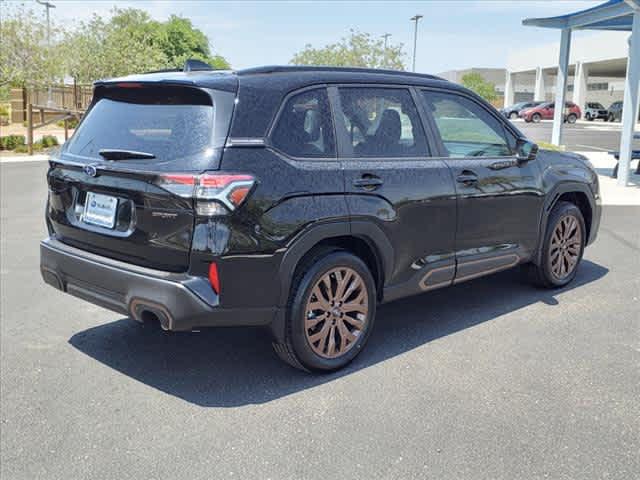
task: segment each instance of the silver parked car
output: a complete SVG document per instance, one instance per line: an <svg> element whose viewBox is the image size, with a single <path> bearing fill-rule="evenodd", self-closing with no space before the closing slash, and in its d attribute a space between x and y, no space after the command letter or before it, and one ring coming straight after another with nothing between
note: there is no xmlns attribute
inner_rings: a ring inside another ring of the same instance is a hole
<svg viewBox="0 0 640 480"><path fill-rule="evenodd" d="M588 102L585 107L585 114L584 116L586 120L591 121L598 119L603 119L605 122L609 120L609 112L602 104L595 102Z"/></svg>

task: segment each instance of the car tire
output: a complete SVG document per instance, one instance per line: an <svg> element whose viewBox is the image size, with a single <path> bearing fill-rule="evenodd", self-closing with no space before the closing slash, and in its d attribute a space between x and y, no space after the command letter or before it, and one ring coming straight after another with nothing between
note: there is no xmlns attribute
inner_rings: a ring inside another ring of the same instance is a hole
<svg viewBox="0 0 640 480"><path fill-rule="evenodd" d="M352 361L364 347L373 328L375 319L377 299L375 282L367 265L358 257L346 251L340 250L322 249L311 255L300 267L294 279L286 314L285 335L289 358L293 356L295 361L285 360L292 365L307 371L326 372L338 370ZM349 303L353 309L344 308Z"/></svg>
<svg viewBox="0 0 640 480"><path fill-rule="evenodd" d="M570 124L575 124L577 120L577 115L572 113L567 116L567 122Z"/></svg>
<svg viewBox="0 0 640 480"><path fill-rule="evenodd" d="M614 122L615 121L615 117L613 113L610 113L608 117L608 121L610 122Z"/></svg>
<svg viewBox="0 0 640 480"><path fill-rule="evenodd" d="M517 119L518 117L518 113L514 111L509 114L509 119L514 120L512 119Z"/></svg>
<svg viewBox="0 0 640 480"><path fill-rule="evenodd" d="M526 264L526 269L530 279L538 286L546 288L559 288L565 286L575 278L579 264L582 258L586 242L586 230L584 218L579 208L571 202L561 201L554 207L549 216L543 242L539 265L532 263Z"/></svg>
<svg viewBox="0 0 640 480"><path fill-rule="evenodd" d="M531 117L531 121L534 123L539 123L541 120L541 115L537 113L534 113Z"/></svg>
<svg viewBox="0 0 640 480"><path fill-rule="evenodd" d="M592 121L595 119L589 114L588 113L585 117L586 120L588 121Z"/></svg>

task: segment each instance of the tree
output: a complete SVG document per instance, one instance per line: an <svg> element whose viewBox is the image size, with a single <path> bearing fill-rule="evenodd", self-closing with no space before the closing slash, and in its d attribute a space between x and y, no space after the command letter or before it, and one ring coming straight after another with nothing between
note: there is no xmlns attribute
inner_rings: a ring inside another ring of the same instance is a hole
<svg viewBox="0 0 640 480"><path fill-rule="evenodd" d="M300 65L349 66L357 67L384 68L399 70L405 70L403 44L389 45L385 50L384 43L381 39L375 39L369 34L351 30L349 37L343 37L339 42L327 45L321 48L315 48L308 43L303 50L295 54L290 63Z"/></svg>
<svg viewBox="0 0 640 480"><path fill-rule="evenodd" d="M66 71L76 81L82 83L89 83L95 80L109 76L109 57L106 51L106 23L102 18L94 14L90 21L80 23L76 30L65 32L64 40L61 45Z"/></svg>
<svg viewBox="0 0 640 480"><path fill-rule="evenodd" d="M56 40L59 34L59 29L53 24L51 29L52 41L52 48L48 48L46 21L31 10L18 9L14 11L4 11L0 21L0 87L34 85L44 85L53 80L59 80L64 73L56 46ZM2 5L3 9L9 9L7 5Z"/></svg>
<svg viewBox="0 0 640 480"><path fill-rule="evenodd" d="M132 8L112 10L109 19L94 14L90 20L78 23L75 28L63 28L52 22L50 48L47 41L47 28L44 15L38 15L22 4L12 6L2 2L2 14L0 18L0 94L4 99L10 86L42 86L52 83L60 83L70 76L80 83L88 83L99 79L166 68L181 68L187 58L196 58L211 64L214 68L229 68L229 64L223 57L212 54L208 38L204 33L194 27L188 19L172 15L166 22L154 21L145 11Z"/></svg>
<svg viewBox="0 0 640 480"><path fill-rule="evenodd" d="M112 12L112 16L108 21L95 14L89 22L83 22L74 30L66 33L63 46L66 69L71 76L79 82L90 82L97 79L124 75L166 68L181 68L187 58L196 58L211 64L214 68L229 68L229 64L223 57L211 55L208 38L199 30L195 29L189 20L174 15L165 23L153 21L146 12L134 8L122 9L115 8Z"/></svg>
<svg viewBox="0 0 640 480"><path fill-rule="evenodd" d="M159 46L166 57L168 65L172 67L179 68L183 66L185 61L191 58L201 60L209 64L215 68L225 69L230 67L227 61L221 56L212 56L209 45L209 40L203 32L193 27L191 20L173 15L164 23L159 34Z"/></svg>
<svg viewBox="0 0 640 480"><path fill-rule="evenodd" d="M67 32L63 46L66 69L77 82L90 82L100 78L119 76L167 67L167 58L159 46L158 33L161 29L160 24L151 20L146 12L135 9L116 9L112 11L113 16L107 21L95 14L90 21L81 23L75 30Z"/></svg>
<svg viewBox="0 0 640 480"><path fill-rule="evenodd" d="M487 81L478 73L473 72L464 75L462 78L462 85L470 89L489 102L495 101L497 97L496 89L494 84Z"/></svg>

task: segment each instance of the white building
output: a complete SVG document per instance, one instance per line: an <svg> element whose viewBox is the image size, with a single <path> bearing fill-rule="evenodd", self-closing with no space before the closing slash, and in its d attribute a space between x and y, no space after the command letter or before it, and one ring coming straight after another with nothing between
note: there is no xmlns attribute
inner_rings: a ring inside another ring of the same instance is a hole
<svg viewBox="0 0 640 480"><path fill-rule="evenodd" d="M628 44L629 32L604 31L595 33L591 32L573 36L570 52L567 97L583 109L586 102L598 102L607 107L612 103L623 99L623 95L628 55ZM521 101L537 100L542 101L550 101L554 99L560 46L559 42L550 44L528 47L511 52L508 59L505 83L505 106Z"/></svg>

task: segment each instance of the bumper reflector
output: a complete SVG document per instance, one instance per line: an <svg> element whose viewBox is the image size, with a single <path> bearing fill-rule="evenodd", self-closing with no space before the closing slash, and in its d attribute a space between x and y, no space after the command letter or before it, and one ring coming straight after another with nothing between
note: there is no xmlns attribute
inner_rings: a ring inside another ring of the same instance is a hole
<svg viewBox="0 0 640 480"><path fill-rule="evenodd" d="M220 283L218 273L217 265L212 262L209 267L208 277L212 288L218 295L220 291Z"/></svg>

